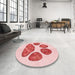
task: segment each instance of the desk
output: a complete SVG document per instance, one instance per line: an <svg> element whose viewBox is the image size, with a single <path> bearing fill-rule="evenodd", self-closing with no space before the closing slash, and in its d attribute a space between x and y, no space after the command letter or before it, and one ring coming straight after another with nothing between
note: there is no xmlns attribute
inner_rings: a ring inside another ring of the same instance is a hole
<svg viewBox="0 0 75 75"><path fill-rule="evenodd" d="M44 21L40 22L36 22L36 28L47 28L49 25L49 23L47 23Z"/></svg>
<svg viewBox="0 0 75 75"><path fill-rule="evenodd" d="M52 30L54 29L58 29L56 30L60 29L60 31L64 31L65 34L65 29L67 28L68 30L68 27L66 23L62 21L60 22L51 22L50 25L50 32L54 31ZM61 30L62 29L64 30Z"/></svg>

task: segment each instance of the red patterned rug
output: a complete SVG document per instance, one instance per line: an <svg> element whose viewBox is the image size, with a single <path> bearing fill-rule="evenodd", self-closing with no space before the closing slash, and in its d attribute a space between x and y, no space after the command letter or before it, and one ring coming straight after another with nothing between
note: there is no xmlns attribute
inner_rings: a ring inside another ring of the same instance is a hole
<svg viewBox="0 0 75 75"><path fill-rule="evenodd" d="M33 67L43 67L51 64L56 61L56 60L58 57L58 53L56 49L50 45L49 45L45 43L28 43L30 44L26 44L22 46L19 48L18 49L16 52L16 57L19 62L25 65Z"/></svg>

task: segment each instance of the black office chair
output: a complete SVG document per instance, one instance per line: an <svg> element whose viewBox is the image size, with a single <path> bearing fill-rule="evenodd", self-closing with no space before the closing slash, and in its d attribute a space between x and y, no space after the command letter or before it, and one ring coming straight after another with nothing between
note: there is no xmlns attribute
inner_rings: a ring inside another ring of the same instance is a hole
<svg viewBox="0 0 75 75"><path fill-rule="evenodd" d="M40 24L41 26L40 22L42 21L42 18L37 18L36 21L36 28L40 28Z"/></svg>
<svg viewBox="0 0 75 75"><path fill-rule="evenodd" d="M63 21L67 24L70 29L71 27L71 19L67 18L62 18L61 22L62 21Z"/></svg>

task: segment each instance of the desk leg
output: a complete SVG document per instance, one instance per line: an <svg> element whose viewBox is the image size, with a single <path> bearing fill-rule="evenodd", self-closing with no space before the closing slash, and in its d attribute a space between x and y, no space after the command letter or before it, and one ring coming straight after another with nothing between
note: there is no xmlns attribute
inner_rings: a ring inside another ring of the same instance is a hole
<svg viewBox="0 0 75 75"><path fill-rule="evenodd" d="M29 25L27 23L27 30L29 30Z"/></svg>
<svg viewBox="0 0 75 75"><path fill-rule="evenodd" d="M64 29L64 34L65 32L65 27Z"/></svg>
<svg viewBox="0 0 75 75"><path fill-rule="evenodd" d="M52 28L50 26L50 33L52 33Z"/></svg>

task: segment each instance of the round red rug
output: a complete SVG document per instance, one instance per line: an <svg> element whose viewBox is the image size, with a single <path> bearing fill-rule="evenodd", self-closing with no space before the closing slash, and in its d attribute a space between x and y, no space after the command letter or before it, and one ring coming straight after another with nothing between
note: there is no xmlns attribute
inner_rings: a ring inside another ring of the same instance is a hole
<svg viewBox="0 0 75 75"><path fill-rule="evenodd" d="M19 62L25 65L33 67L41 67L46 66L53 63L54 62L55 62L58 57L58 53L56 49L50 45L49 45L45 43L28 43L30 44L26 44L22 46L19 48L18 49L16 52L16 57Z"/></svg>

